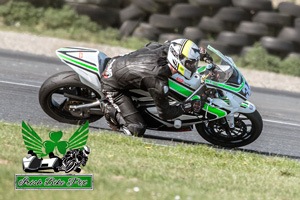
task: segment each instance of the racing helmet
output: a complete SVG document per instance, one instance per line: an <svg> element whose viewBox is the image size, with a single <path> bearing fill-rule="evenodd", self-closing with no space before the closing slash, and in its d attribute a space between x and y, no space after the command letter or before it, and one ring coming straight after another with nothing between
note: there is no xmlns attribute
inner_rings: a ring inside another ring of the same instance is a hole
<svg viewBox="0 0 300 200"><path fill-rule="evenodd" d="M198 66L198 63L200 59L200 50L198 46L193 42L191 40L185 39L177 39L171 41L170 44L168 52L167 59L170 65L177 70L177 72L184 76L185 78L190 79L196 70Z"/></svg>
<svg viewBox="0 0 300 200"><path fill-rule="evenodd" d="M89 146L85 145L83 148L83 152L85 156L88 156L88 153L89 155L91 150Z"/></svg>

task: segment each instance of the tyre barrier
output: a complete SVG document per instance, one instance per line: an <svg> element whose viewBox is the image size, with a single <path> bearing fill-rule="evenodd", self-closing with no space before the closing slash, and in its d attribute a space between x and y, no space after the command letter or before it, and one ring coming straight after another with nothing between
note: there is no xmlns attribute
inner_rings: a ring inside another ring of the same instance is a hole
<svg viewBox="0 0 300 200"><path fill-rule="evenodd" d="M260 42L265 49L272 53L282 56L294 56L300 54L300 5L296 5L291 2L282 2L278 4L277 8L273 8L271 0L64 0L66 4L70 6L80 14L88 15L93 20L105 27L111 26L119 28L121 37L131 37L144 38L153 41L160 41L176 39L180 37L188 38L200 45L211 44L228 54L244 54L251 49L251 45L255 42ZM28 1L38 6L42 1L45 5L56 6L63 0L16 0L19 1ZM0 3L8 2L10 0L2 0Z"/></svg>
<svg viewBox="0 0 300 200"><path fill-rule="evenodd" d="M273 9L271 1L261 0L232 0L232 2L233 6L242 8L246 10L253 11L271 11Z"/></svg>
<svg viewBox="0 0 300 200"><path fill-rule="evenodd" d="M284 57L288 55L288 53L292 52L294 50L294 46L292 42L290 41L283 40L278 38L267 36L265 36L260 39L261 46L262 45L266 50L267 48L268 52L279 56L282 57Z"/></svg>
<svg viewBox="0 0 300 200"><path fill-rule="evenodd" d="M251 50L252 46L255 42L260 42L267 51L274 54L282 56L287 56L291 53L300 53L300 6L287 2L280 3L276 9L273 9L271 1L267 0L151 0L147 0L148 9L143 8L144 6L137 4L138 0L132 0L132 3L127 7L122 9L121 13L135 5L139 9L145 11L135 15L135 11L129 12L132 16L126 17L120 15L122 20L127 19L133 20L140 19L141 23L132 34L131 36L162 42L166 40L176 39L182 37L189 39L200 45L204 45L211 44L228 54L238 54L242 55ZM149 3L155 2L156 7ZM157 5L161 6L158 10Z"/></svg>
<svg viewBox="0 0 300 200"><path fill-rule="evenodd" d="M149 40L156 41L157 41L159 36L162 32L158 29L150 24L146 23L140 23L139 25L134 31L132 35L133 37L142 38L142 39L145 38Z"/></svg>
<svg viewBox="0 0 300 200"><path fill-rule="evenodd" d="M119 10L118 8L110 7L104 7L98 6L94 4L71 3L69 1L68 5L75 10L78 14L85 15L89 16L91 20L92 20L106 27L109 26L115 26L115 27L119 26Z"/></svg>

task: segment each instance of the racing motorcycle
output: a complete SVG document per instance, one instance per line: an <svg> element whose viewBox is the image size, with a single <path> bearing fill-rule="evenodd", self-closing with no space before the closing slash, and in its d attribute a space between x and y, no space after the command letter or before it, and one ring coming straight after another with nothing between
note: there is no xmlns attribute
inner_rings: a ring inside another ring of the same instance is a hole
<svg viewBox="0 0 300 200"><path fill-rule="evenodd" d="M148 92L140 89L129 90L134 104L141 113L147 125L147 129L159 131L190 131L195 127L199 134L207 141L216 145L233 148L243 146L251 143L259 137L263 128L263 124L262 119L254 104L246 100L251 96L251 89L247 82L235 64L232 58L224 55L210 45L206 48L222 59L220 65L210 62L207 66L199 67L190 80L178 74L175 74L169 78L169 86L170 90L169 99L170 104L196 99L200 99L204 100L204 105L200 113L194 114L184 114L172 120L164 120L159 117L155 106L153 100ZM56 51L58 57L73 70L59 73L52 76L45 81L41 87L39 93L39 101L44 112L54 119L60 122L74 124L83 123L87 120L93 122L100 119L103 115L100 106L100 102L106 99L101 90L100 76L104 70L103 60L106 56L99 50L84 48L72 47L70 48L61 48Z"/></svg>

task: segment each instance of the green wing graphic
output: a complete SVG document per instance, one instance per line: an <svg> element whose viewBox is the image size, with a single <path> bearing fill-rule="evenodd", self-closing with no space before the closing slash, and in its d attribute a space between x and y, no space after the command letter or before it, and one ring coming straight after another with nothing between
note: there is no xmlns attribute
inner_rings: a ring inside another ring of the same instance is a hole
<svg viewBox="0 0 300 200"><path fill-rule="evenodd" d="M29 124L27 125L23 120L22 122L22 128L23 138L25 145L28 150L32 150L36 153L38 157L42 157L48 155L44 153L43 152L43 144L42 140L35 132Z"/></svg>
<svg viewBox="0 0 300 200"><path fill-rule="evenodd" d="M68 141L68 148L71 149L82 149L86 144L88 138L89 126L88 120L84 125L80 126L77 130L71 137Z"/></svg>

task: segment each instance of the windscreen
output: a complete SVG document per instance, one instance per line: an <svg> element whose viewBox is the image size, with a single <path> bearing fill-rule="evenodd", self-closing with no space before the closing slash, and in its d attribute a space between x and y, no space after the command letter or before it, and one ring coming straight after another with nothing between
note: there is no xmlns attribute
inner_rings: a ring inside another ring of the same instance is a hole
<svg viewBox="0 0 300 200"><path fill-rule="evenodd" d="M227 82L232 75L233 74L233 70L231 66L227 65L220 65L216 66L216 67L214 71L215 81L222 83L223 83Z"/></svg>
<svg viewBox="0 0 300 200"><path fill-rule="evenodd" d="M219 51L208 45L208 49L214 53L222 59L221 63L222 64L215 68L221 72L210 80L220 82L220 84L218 84L218 86L236 94L245 100L249 98L251 94L251 89L247 82L240 72L237 68L232 58L228 57L224 55ZM209 80L208 83L210 83Z"/></svg>

